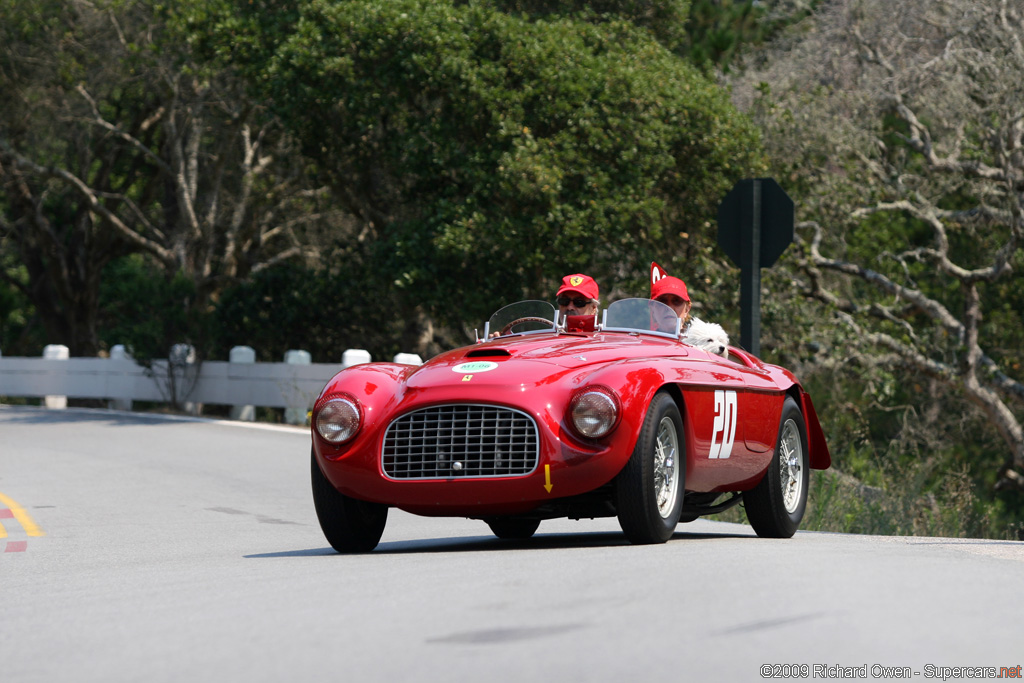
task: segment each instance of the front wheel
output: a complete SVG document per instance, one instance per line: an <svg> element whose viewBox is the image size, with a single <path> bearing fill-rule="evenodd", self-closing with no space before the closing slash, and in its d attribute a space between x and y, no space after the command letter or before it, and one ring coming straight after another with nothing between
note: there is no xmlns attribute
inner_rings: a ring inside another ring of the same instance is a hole
<svg viewBox="0 0 1024 683"><path fill-rule="evenodd" d="M313 454L311 465L311 477L313 498L318 519L325 537L333 548L340 553L369 552L376 547L383 533L387 518L388 507L382 504L363 501L342 494L327 480Z"/></svg>
<svg viewBox="0 0 1024 683"><path fill-rule="evenodd" d="M633 544L664 543L671 537L681 516L685 475L685 447L683 427L679 411L672 396L660 391L651 402L632 455L616 479L616 506L620 527Z"/></svg>
<svg viewBox="0 0 1024 683"><path fill-rule="evenodd" d="M788 538L793 536L803 518L807 503L809 476L809 458L805 423L800 409L793 397L787 397L784 403L775 452L764 477L755 488L743 494L745 511L749 522L759 537Z"/></svg>

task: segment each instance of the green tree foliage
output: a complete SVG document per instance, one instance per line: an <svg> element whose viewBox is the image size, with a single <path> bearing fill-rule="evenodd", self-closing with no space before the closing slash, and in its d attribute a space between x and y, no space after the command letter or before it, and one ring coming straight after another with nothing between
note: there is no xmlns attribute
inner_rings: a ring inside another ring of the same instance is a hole
<svg viewBox="0 0 1024 683"><path fill-rule="evenodd" d="M93 355L103 346L97 332L100 279L107 265L128 254L141 253L169 279L182 275L192 280L197 293L192 305L205 309L223 286L262 267L290 258L311 258L306 240L309 226L334 222L322 205L323 194L308 184L304 165L280 127L229 78L199 69L183 37L169 30L165 14L150 2L107 0L95 3L49 0L30 3L0 0L0 132L0 247L17 255L16 264L27 272L27 280L6 260L0 263L0 277L31 301L51 343L68 344L73 355Z"/></svg>
<svg viewBox="0 0 1024 683"><path fill-rule="evenodd" d="M624 20L648 31L666 48L702 68L719 68L727 71L787 26L807 16L821 0L692 0L611 0L597 1L575 0L494 0L495 6L510 14L526 16L536 19L549 19L553 17L572 17L596 23L615 20Z"/></svg>
<svg viewBox="0 0 1024 683"><path fill-rule="evenodd" d="M164 358L173 344L189 344L198 349L207 349L214 321L204 308L194 304L198 294L194 279L181 272L169 276L161 270L154 269L142 254L133 254L113 261L105 269L99 294L101 315L98 324L100 338L106 341L108 345L123 344L133 357L143 362L153 359Z"/></svg>
<svg viewBox="0 0 1024 683"><path fill-rule="evenodd" d="M95 322L99 273L103 265L123 252L123 244L109 233L95 230L88 202L79 201L72 183L61 185L55 175L28 177L21 163L21 151L31 149L39 167L49 169L66 163L71 172L97 182L105 193L124 193L133 183L125 177L130 166L123 157L112 155L98 161L109 141L96 129L81 135L67 135L74 114L58 105L51 95L55 90L76 98L75 88L89 78L109 81L111 75L103 61L110 48L93 32L86 36L73 29L80 17L75 4L51 0L35 3L21 3L3 0L0 13L0 88L5 94L0 100L0 241L3 251L17 258L3 259L0 277L31 301L51 343L65 343L76 352L96 352ZM125 89L142 101L148 97L127 79Z"/></svg>
<svg viewBox="0 0 1024 683"><path fill-rule="evenodd" d="M733 109L725 92L631 22L609 16L593 22L555 15L541 17L497 11L495 3L400 0L388 2L221 3L216 13L189 16L194 32L207 31L203 45L242 73L296 137L352 213L362 222L365 237L382 245L377 263L386 285L445 324L485 318L499 303L529 297L549 298L560 275L586 269L609 284L642 281L651 257L670 253L684 258L700 252L688 238L708 232L706 224L724 190L758 164L756 132Z"/></svg>
<svg viewBox="0 0 1024 683"><path fill-rule="evenodd" d="M759 49L785 29L805 18L821 4L820 0L693 0L685 25L686 41L674 50L700 67L708 69L716 68L725 72L742 71L747 58L758 59Z"/></svg>
<svg viewBox="0 0 1024 683"><path fill-rule="evenodd" d="M686 28L688 15L690 11L690 0L494 0L494 6L506 13L538 19L573 17L592 22L623 20L650 32L660 43L673 52L683 49L687 41Z"/></svg>
<svg viewBox="0 0 1024 683"><path fill-rule="evenodd" d="M695 0L687 24L687 31L690 37L688 55L696 64L702 66L713 64L727 69L745 45L762 43L769 30L764 19L766 8L749 0L735 2L731 0Z"/></svg>
<svg viewBox="0 0 1024 683"><path fill-rule="evenodd" d="M46 344L46 337L39 325L32 304L19 287L0 280L0 352L10 356L37 355ZM8 270L12 278L24 282L27 278L23 268L19 274L17 266L11 265ZM13 259L12 255L2 253L0 258Z"/></svg>
<svg viewBox="0 0 1024 683"><path fill-rule="evenodd" d="M392 302L375 289L376 277L367 271L373 268L370 258L349 258L330 270L307 268L293 263L262 271L246 281L226 290L216 306L217 337L213 352L216 357L226 358L232 346L245 344L257 350L259 360L280 362L287 350L298 349L308 350L315 362L339 363L345 350L355 348L368 350L374 360L390 360L396 353L409 351L399 340L414 338L408 328L419 321L408 321L390 314ZM456 343L468 343L471 339L458 339Z"/></svg>

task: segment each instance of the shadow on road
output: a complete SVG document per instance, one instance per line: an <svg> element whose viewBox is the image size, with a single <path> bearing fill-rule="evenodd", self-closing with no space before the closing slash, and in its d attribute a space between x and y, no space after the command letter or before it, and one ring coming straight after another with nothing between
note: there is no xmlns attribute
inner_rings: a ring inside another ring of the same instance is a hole
<svg viewBox="0 0 1024 683"><path fill-rule="evenodd" d="M102 423L111 426L165 425L206 423L239 427L267 429L303 435L309 435L309 427L281 424L232 420L213 415L195 416L173 413L156 412L122 411L99 408L70 407L65 409L53 410L35 406L13 406L0 404L0 416L4 421L15 424L44 425L90 423Z"/></svg>
<svg viewBox="0 0 1024 683"><path fill-rule="evenodd" d="M551 550L624 546L631 545L620 532L593 532L566 534L538 534L527 540L505 540L490 536L467 536L382 542L370 555L433 553L477 552L513 550ZM259 559L289 557L307 557L339 554L329 547L321 548L246 555L245 559ZM679 541L726 539L757 539L754 534L676 532L670 540Z"/></svg>
<svg viewBox="0 0 1024 683"><path fill-rule="evenodd" d="M151 414L135 412L118 411L95 408L70 408L59 410L49 410L44 408L28 406L2 406L4 421L16 424L43 425L87 423L103 423L113 426L171 424L181 424L203 422L203 418L178 415L155 413Z"/></svg>

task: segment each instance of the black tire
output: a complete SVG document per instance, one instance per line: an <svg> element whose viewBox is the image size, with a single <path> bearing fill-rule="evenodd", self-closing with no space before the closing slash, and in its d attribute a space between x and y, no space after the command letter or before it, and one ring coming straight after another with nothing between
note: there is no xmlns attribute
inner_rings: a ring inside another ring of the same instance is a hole
<svg viewBox="0 0 1024 683"><path fill-rule="evenodd" d="M743 494L745 511L750 524L759 537L774 538L788 538L793 536L802 521L806 507L810 475L806 428L801 410L792 397L787 397L784 403L775 451L764 477L755 488Z"/></svg>
<svg viewBox="0 0 1024 683"><path fill-rule="evenodd" d="M493 518L485 520L494 535L501 539L510 540L524 540L532 537L538 528L540 523L540 519L522 518Z"/></svg>
<svg viewBox="0 0 1024 683"><path fill-rule="evenodd" d="M321 470L314 454L311 465L311 475L313 499L318 519L323 533L330 544L338 553L350 553L369 552L377 546L385 528L388 511L387 505L362 501L342 494L329 482Z"/></svg>
<svg viewBox="0 0 1024 683"><path fill-rule="evenodd" d="M674 400L668 393L658 392L650 404L634 450L626 465L616 478L616 506L620 527L633 544L665 543L672 535L681 516L685 476L685 441L681 417Z"/></svg>

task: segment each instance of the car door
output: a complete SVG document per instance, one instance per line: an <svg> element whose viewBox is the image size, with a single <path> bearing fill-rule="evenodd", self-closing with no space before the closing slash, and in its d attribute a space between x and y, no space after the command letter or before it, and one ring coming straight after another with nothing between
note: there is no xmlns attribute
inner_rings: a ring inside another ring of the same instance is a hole
<svg viewBox="0 0 1024 683"><path fill-rule="evenodd" d="M770 459L775 442L775 432L781 412L783 395L766 372L742 364L726 361L693 371L685 384L680 385L683 392L688 434L686 489L696 491L729 490L761 476Z"/></svg>

